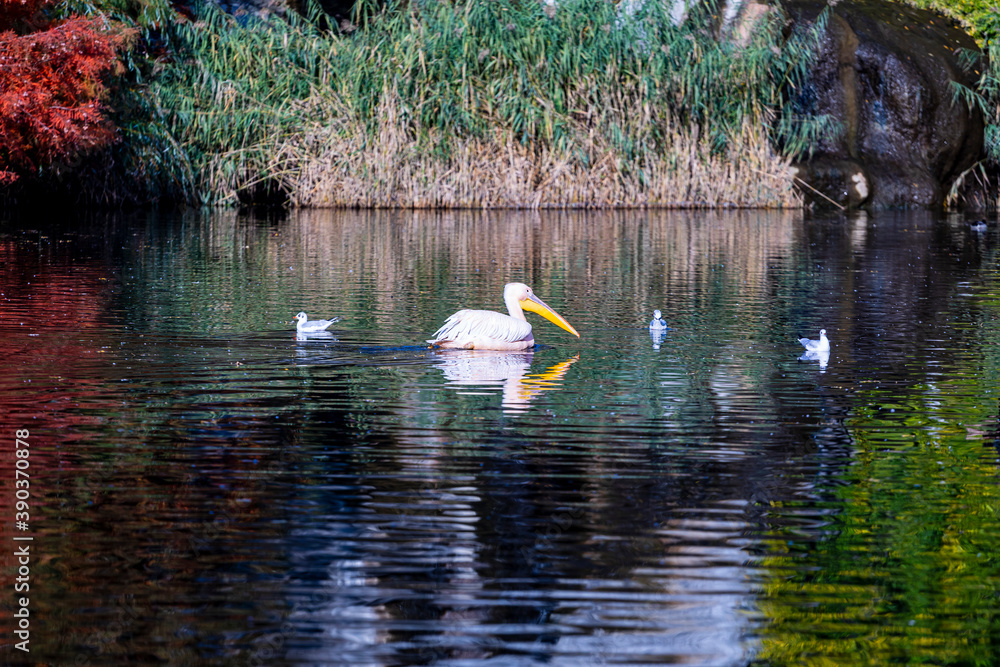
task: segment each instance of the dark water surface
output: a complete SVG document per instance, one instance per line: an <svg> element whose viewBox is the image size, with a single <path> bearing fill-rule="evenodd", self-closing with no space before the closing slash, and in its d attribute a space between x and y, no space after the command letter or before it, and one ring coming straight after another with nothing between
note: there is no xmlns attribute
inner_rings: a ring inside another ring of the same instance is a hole
<svg viewBox="0 0 1000 667"><path fill-rule="evenodd" d="M996 447L1000 326L998 230L973 233L962 219L908 214L809 220L796 213L297 213L266 220L229 213L10 221L0 224L0 422L3 661L63 664L374 665L789 664L988 663L1000 648L1000 466ZM531 314L539 348L527 354L432 352L421 345L450 313L465 306L503 310L502 285L524 280L581 332L579 340ZM16 430L29 430L29 530L16 525ZM297 340L290 319L301 309L316 317L341 316L329 336ZM828 360L800 360L799 332L814 337L825 327L834 346ZM30 594L30 654L16 650L12 615ZM30 593L15 593L16 549L30 543ZM672 328L657 343L645 326L658 307Z"/></svg>

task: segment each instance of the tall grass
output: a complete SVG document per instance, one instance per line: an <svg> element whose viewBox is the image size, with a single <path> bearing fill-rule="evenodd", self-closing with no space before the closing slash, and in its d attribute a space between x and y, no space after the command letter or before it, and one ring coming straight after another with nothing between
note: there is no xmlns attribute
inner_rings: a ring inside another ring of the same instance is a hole
<svg viewBox="0 0 1000 667"><path fill-rule="evenodd" d="M356 20L361 27L348 36L325 32L314 19L235 18L206 5L195 24L180 27L174 40L187 55L160 76L153 91L174 136L190 158L193 190L202 203L230 203L262 193L279 193L295 206L518 207L575 206L797 206L801 201L793 188L788 156L806 150L818 125L777 116L789 89L802 80L808 63L809 39L798 36L781 44L777 22L768 18L745 43L716 36L710 5L700 5L681 26L672 25L666 3L650 2L631 14L608 2L565 0L551 8L532 0L413 1L400 10L361 2ZM770 147L773 137L786 149L781 156Z"/></svg>
<svg viewBox="0 0 1000 667"><path fill-rule="evenodd" d="M949 205L964 203L970 208L1000 210L1000 14L995 13L981 23L981 32L997 35L984 43L983 52L965 52L961 54L966 68L979 74L978 84L972 88L953 82L952 86L956 100L981 111L985 123L984 142L984 157L955 181L948 198Z"/></svg>

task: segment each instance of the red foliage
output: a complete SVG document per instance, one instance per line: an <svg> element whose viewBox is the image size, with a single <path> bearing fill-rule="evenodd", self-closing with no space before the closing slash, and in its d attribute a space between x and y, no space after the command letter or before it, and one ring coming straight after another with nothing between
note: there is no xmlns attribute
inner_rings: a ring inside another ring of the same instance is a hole
<svg viewBox="0 0 1000 667"><path fill-rule="evenodd" d="M0 33L0 184L15 181L18 175L55 162L71 160L93 149L110 143L115 137L115 129L108 121L100 102L106 93L105 77L122 69L116 55L131 38L133 33L122 28L109 26L104 19L76 17L42 31L19 35L11 31ZM37 10L39 2L25 0L25 12ZM20 0L0 0L5 5L19 4Z"/></svg>

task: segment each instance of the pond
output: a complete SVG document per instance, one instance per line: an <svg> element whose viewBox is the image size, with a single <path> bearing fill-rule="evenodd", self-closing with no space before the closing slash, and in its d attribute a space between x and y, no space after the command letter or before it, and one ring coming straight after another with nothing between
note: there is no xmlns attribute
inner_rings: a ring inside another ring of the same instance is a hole
<svg viewBox="0 0 1000 667"><path fill-rule="evenodd" d="M229 212L87 216L74 220L11 219L0 225L0 433L4 651L6 662L269 665L787 664L988 663L1000 646L1000 428L997 421L1000 320L999 230L974 231L961 216L903 213L824 218L793 212L323 212L254 216ZM429 350L425 342L450 313L465 307L503 310L503 284L522 280L580 332L579 339L530 313L538 346L527 354ZM341 317L325 336L296 337L292 318L300 310L314 318ZM824 330L832 343L829 358L808 358L797 339ZM28 548L28 592L15 592L18 555ZM29 654L12 615L30 611ZM647 328L654 309L661 309L670 329L655 336Z"/></svg>

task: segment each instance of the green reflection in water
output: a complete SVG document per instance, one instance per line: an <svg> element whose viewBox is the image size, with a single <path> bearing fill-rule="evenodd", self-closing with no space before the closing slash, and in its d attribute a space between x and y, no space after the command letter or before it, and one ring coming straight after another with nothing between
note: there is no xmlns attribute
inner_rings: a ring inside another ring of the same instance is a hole
<svg viewBox="0 0 1000 667"><path fill-rule="evenodd" d="M322 551L339 542L369 559L356 573L393 591L399 580L378 562L407 537L368 513L371 494L418 494L434 484L468 487L469 543L485 582L546 568L553 576L530 584L560 595L566 581L621 582L654 596L712 580L730 597L709 591L628 609L635 626L607 625L627 651L651 619L661 618L656 656L691 660L686 643L663 644L678 620L708 638L701 610L753 610L745 626L722 614L737 654L760 638L759 660L774 663L988 662L997 582L997 454L982 443L996 409L999 329L995 253L976 258L959 235L922 220L814 223L781 214L679 215L640 212L586 216L403 214L299 214L274 224L227 215L122 224L105 255L80 253L27 271L37 298L13 303L29 321L59 319L35 338L8 326L17 373L4 378L5 414L28 420L44 402L50 430L66 432L46 468L47 553L57 557L38 606L67 639L57 657L104 644L104 628L125 607L168 611L127 626L132 655L191 662L238 635L227 657L247 658L255 638L272 631L322 578L304 578L304 559L351 563ZM579 341L539 322L538 340L549 345L499 380L464 386L460 355L434 358L418 344L459 306L502 308L498 288L511 279L525 279L585 334ZM796 362L798 326L821 324L836 332L830 368ZM333 340L295 341L290 318L302 308L316 316L343 315ZM454 635L456 626L424 609L394 608L392 619L431 620L428 643ZM26 292L19 267L41 253L13 249L3 270L11 294ZM672 328L661 350L653 350L645 326L653 307L665 308ZM347 531L384 533L385 553ZM390 614L381 607L363 627L381 633ZM558 541L544 531L575 507ZM687 609L696 597L698 614L657 617L656 612ZM505 561L507 551L538 543L519 559ZM403 518L424 510L418 503L394 509ZM311 530L321 546L301 541Z"/></svg>
<svg viewBox="0 0 1000 667"><path fill-rule="evenodd" d="M1000 638L1000 462L997 452L997 382L1000 377L1000 312L995 296L1000 290L995 274L968 304L956 297L949 300L943 320L949 347L959 351L944 365L927 364L929 355L922 347L903 352L922 372L908 377L887 372L861 383L845 425L853 441L853 464L846 469L830 507L838 510L817 539L779 540L769 543L773 553L762 561L771 573L760 606L768 619L759 660L771 664L995 664ZM991 255L984 264L993 265L996 258ZM909 384L919 374L926 380Z"/></svg>

